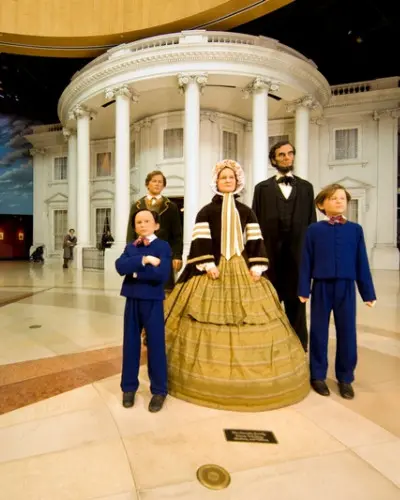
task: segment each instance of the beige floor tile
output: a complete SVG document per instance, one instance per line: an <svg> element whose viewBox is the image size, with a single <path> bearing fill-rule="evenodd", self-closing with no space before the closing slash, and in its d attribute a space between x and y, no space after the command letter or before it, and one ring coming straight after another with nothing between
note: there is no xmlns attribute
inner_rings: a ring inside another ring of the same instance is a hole
<svg viewBox="0 0 400 500"><path fill-rule="evenodd" d="M131 437L150 432L156 432L160 433L167 432L172 428L175 428L178 420L180 425L212 418L217 416L224 412L194 405L185 402L169 396L166 401L162 412L155 414L150 414L147 409L151 398L148 382L145 379L144 373L147 371L147 367L142 367L140 380L141 384L137 393L134 407L130 409L124 409L121 403L122 395L120 387L120 375L113 377L94 383L94 386L107 405L112 414L120 433L124 437Z"/></svg>
<svg viewBox="0 0 400 500"><path fill-rule="evenodd" d="M0 429L3 428L56 416L81 410L104 408L104 403L97 392L91 384L85 386L30 405L0 416Z"/></svg>
<svg viewBox="0 0 400 500"><path fill-rule="evenodd" d="M170 500L179 498L181 500L241 500L245 499L254 500L298 500L302 498L309 500L399 500L400 491L394 484L385 478L356 456L348 451L313 458L287 462L282 464L233 473L231 484L227 489L219 491L212 491L205 488L196 481L167 486L151 490L140 490L139 495L140 500Z"/></svg>
<svg viewBox="0 0 400 500"><path fill-rule="evenodd" d="M106 440L120 437L115 424L107 408L101 408L89 409L66 413L59 415L1 428L0 433L0 463L8 462L25 458L54 452L81 446L89 442Z"/></svg>
<svg viewBox="0 0 400 500"><path fill-rule="evenodd" d="M153 488L166 484L190 481L193 477L193 473L201 464L214 463L223 465L233 472L299 458L330 453L344 449L342 445L306 418L291 409L285 409L269 412L253 414L222 412L217 417L181 425L179 413L175 414L177 424L165 428L158 432L152 432L124 439L125 444L137 484L141 488ZM231 429L272 430L280 444L262 444L234 443L225 441L223 430ZM157 417L163 419L164 410ZM157 474L152 473L157 469ZM149 419L154 415L148 415Z"/></svg>
<svg viewBox="0 0 400 500"><path fill-rule="evenodd" d="M80 447L57 453L48 454L7 463L0 464L0 473L1 495L6 500L85 500L110 496L130 491L136 491L123 445L120 440L113 440L99 443L93 443ZM133 496L133 500L138 497Z"/></svg>
<svg viewBox="0 0 400 500"><path fill-rule="evenodd" d="M140 497L138 497L136 492L132 491L128 492L115 495L104 497L97 497L90 500L135 500Z"/></svg>
<svg viewBox="0 0 400 500"><path fill-rule="evenodd" d="M367 444L384 442L396 439L395 436L386 430L362 416L330 398L321 396L312 392L308 398L294 407L296 411L300 413L346 446L350 448Z"/></svg>
<svg viewBox="0 0 400 500"><path fill-rule="evenodd" d="M383 475L395 483L400 488L400 441L398 438L396 441L380 444L371 445L355 448L354 451L360 457L371 465ZM399 491L399 499L400 497L400 490Z"/></svg>

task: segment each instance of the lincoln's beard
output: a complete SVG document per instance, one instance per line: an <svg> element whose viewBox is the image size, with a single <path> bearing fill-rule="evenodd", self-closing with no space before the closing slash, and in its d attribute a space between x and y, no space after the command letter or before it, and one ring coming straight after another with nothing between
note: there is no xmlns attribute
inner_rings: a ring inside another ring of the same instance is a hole
<svg viewBox="0 0 400 500"><path fill-rule="evenodd" d="M294 170L294 166L293 164L289 166L282 166L274 165L274 166L278 171L279 173L283 175L288 174L288 173L293 171Z"/></svg>

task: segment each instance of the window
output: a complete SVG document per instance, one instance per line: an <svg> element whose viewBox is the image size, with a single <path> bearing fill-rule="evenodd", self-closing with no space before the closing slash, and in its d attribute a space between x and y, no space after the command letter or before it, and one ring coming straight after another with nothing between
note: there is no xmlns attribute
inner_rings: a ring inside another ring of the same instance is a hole
<svg viewBox="0 0 400 500"><path fill-rule="evenodd" d="M96 208L96 247L101 243L102 236L106 230L111 230L111 208Z"/></svg>
<svg viewBox="0 0 400 500"><path fill-rule="evenodd" d="M237 134L231 132L225 131L223 131L223 159L231 159L236 161L237 159Z"/></svg>
<svg viewBox="0 0 400 500"><path fill-rule="evenodd" d="M339 129L335 130L335 160L341 160L358 159L358 128L352 128L350 129Z"/></svg>
<svg viewBox="0 0 400 500"><path fill-rule="evenodd" d="M97 157L96 173L96 177L109 177L112 175L111 162L111 153L109 152L105 152L103 153L98 153L96 159Z"/></svg>
<svg viewBox="0 0 400 500"><path fill-rule="evenodd" d="M273 146L279 142L284 141L289 141L289 136L287 135L280 135L276 136L272 136L268 138L269 144L269 148L273 147Z"/></svg>
<svg viewBox="0 0 400 500"><path fill-rule="evenodd" d="M68 210L54 210L54 250L61 250L63 247L63 240L68 231Z"/></svg>
<svg viewBox="0 0 400 500"><path fill-rule="evenodd" d="M348 220L354 222L358 222L359 220L359 200L357 199L353 199L348 203L347 212L346 217L347 215Z"/></svg>
<svg viewBox="0 0 400 500"><path fill-rule="evenodd" d="M67 180L67 172L68 158L64 156L65 157L55 157L54 160L54 180L57 181Z"/></svg>
<svg viewBox="0 0 400 500"><path fill-rule="evenodd" d="M183 158L183 128L176 128L172 129L164 129L163 148L163 159L179 158Z"/></svg>

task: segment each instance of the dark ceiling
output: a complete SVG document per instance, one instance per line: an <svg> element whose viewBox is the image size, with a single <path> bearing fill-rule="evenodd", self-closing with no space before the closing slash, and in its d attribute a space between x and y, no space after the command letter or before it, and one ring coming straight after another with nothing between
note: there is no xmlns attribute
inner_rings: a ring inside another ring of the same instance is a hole
<svg viewBox="0 0 400 500"><path fill-rule="evenodd" d="M271 37L297 50L315 62L320 70L331 84L352 82L392 76L400 76L399 36L400 26L400 0L294 0L296 1L271 14L234 29L235 32ZM57 122L57 102L63 90L74 73L86 64L89 60L79 59L63 59L22 56L1 53L0 58L0 113L9 114L16 114L47 123Z"/></svg>

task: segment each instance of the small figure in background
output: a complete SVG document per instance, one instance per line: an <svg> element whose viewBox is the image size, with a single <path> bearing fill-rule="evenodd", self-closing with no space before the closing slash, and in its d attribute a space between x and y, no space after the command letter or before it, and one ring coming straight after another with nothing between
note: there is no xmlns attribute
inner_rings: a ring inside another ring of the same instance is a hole
<svg viewBox="0 0 400 500"><path fill-rule="evenodd" d="M64 251L63 256L64 261L63 268L68 268L68 262L73 260L73 249L77 244L77 239L75 235L75 231L74 229L70 229L67 235L64 237L63 246Z"/></svg>

